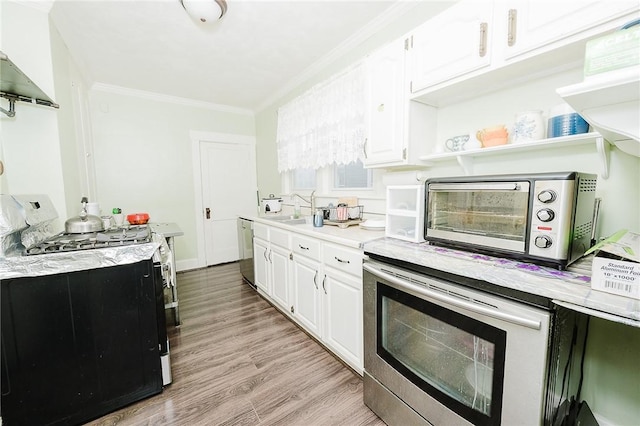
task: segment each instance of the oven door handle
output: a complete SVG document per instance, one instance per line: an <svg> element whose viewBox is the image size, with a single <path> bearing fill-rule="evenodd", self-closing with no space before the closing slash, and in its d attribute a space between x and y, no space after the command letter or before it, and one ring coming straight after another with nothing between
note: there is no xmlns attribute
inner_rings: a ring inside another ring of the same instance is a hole
<svg viewBox="0 0 640 426"><path fill-rule="evenodd" d="M400 287L429 298L461 308L483 315L488 316L518 325L537 330L541 330L541 322L534 320L503 312L483 306L477 305L466 300L424 288L408 282L381 271L367 264L363 264L363 269L380 278L390 282Z"/></svg>

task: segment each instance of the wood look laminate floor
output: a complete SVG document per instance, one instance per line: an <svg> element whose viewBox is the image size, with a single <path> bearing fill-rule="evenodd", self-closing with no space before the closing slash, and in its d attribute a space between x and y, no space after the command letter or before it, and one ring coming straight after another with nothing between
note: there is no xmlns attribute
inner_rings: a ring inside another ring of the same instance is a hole
<svg viewBox="0 0 640 426"><path fill-rule="evenodd" d="M372 425L385 425L362 401L362 379L336 359L262 298L242 280L237 262L178 274L178 288L182 325L176 328L170 322L169 331L173 382L160 394L136 403L91 422L90 425Z"/></svg>

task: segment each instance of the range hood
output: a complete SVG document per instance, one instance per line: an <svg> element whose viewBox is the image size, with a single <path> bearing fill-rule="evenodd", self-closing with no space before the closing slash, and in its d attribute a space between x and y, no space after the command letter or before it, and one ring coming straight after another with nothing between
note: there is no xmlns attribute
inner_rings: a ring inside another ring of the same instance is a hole
<svg viewBox="0 0 640 426"><path fill-rule="evenodd" d="M624 152L640 158L640 67L636 66L605 73L587 78L581 83L557 89L557 93L596 130L608 141Z"/></svg>
<svg viewBox="0 0 640 426"><path fill-rule="evenodd" d="M0 97L7 99L9 102L9 109L0 108L3 113L10 117L15 117L15 102L20 101L56 108L60 107L51 99L34 83L9 59L7 55L0 51Z"/></svg>

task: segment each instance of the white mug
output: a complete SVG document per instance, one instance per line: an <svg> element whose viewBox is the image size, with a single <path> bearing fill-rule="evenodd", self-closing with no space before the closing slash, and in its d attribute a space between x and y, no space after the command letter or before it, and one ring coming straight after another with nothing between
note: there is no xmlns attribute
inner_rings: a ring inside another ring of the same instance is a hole
<svg viewBox="0 0 640 426"><path fill-rule="evenodd" d="M512 142L516 143L537 140L546 138L545 137L544 119L543 121L542 111L538 110L534 110L530 111L526 111L516 114L514 128L512 133L513 137Z"/></svg>
<svg viewBox="0 0 640 426"><path fill-rule="evenodd" d="M445 146L448 150L453 152L460 151L464 150L465 143L469 140L470 136L469 134L464 134L466 135L461 135L450 138L445 141Z"/></svg>
<svg viewBox="0 0 640 426"><path fill-rule="evenodd" d="M113 214L113 218L116 226L119 227L120 227L123 225L124 221L124 216L121 212L120 214Z"/></svg>

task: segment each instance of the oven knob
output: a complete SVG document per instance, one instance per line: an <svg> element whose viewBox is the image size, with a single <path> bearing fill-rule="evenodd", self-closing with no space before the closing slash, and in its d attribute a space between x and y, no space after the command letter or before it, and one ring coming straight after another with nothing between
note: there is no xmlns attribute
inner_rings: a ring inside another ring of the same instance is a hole
<svg viewBox="0 0 640 426"><path fill-rule="evenodd" d="M552 202L557 198L556 193L552 190L544 190L539 193L537 197L540 202L544 203L548 203Z"/></svg>
<svg viewBox="0 0 640 426"><path fill-rule="evenodd" d="M537 248L547 248L551 246L552 245L552 241L550 237L543 235L541 236L537 236L534 241Z"/></svg>
<svg viewBox="0 0 640 426"><path fill-rule="evenodd" d="M543 222L549 222L553 220L555 216L555 214L553 210L545 208L540 210L536 213L538 219Z"/></svg>

